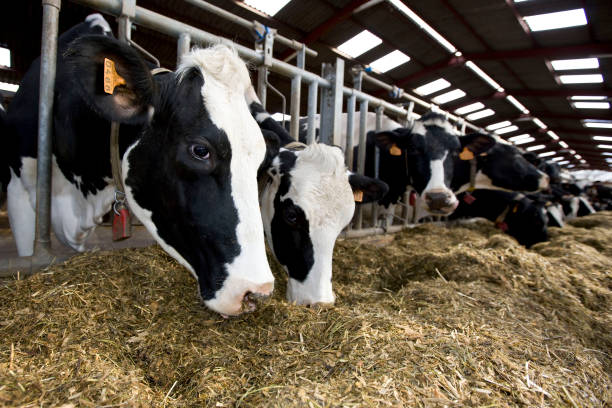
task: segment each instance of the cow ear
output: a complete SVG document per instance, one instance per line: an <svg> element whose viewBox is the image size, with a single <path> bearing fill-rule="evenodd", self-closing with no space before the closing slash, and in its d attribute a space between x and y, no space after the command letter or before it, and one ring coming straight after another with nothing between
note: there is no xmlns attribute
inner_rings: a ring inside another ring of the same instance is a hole
<svg viewBox="0 0 612 408"><path fill-rule="evenodd" d="M258 172L258 177L269 169L272 164L273 159L278 155L280 147L280 139L276 133L262 128L262 132L266 146L266 152L264 160L260 165Z"/></svg>
<svg viewBox="0 0 612 408"><path fill-rule="evenodd" d="M496 143L495 138L490 135L481 133L472 133L467 135L459 137L462 149L460 156L461 160L469 160L475 156L486 152L493 147Z"/></svg>
<svg viewBox="0 0 612 408"><path fill-rule="evenodd" d="M402 140L404 135L397 130L385 130L387 131L375 132L370 132L367 134L373 133L374 134L376 146L383 151L388 153L393 156L398 156L402 155L401 146L406 145L405 140Z"/></svg>
<svg viewBox="0 0 612 408"><path fill-rule="evenodd" d="M153 78L147 65L137 52L126 44L106 36L85 36L72 41L65 56L78 89L91 108L103 117L108 120L129 124L143 124L148 122L151 118L153 111L152 105L156 87Z"/></svg>
<svg viewBox="0 0 612 408"><path fill-rule="evenodd" d="M379 180L372 178L349 172L349 183L353 191L356 202L362 203L366 203L379 200L387 194L389 188L387 184Z"/></svg>

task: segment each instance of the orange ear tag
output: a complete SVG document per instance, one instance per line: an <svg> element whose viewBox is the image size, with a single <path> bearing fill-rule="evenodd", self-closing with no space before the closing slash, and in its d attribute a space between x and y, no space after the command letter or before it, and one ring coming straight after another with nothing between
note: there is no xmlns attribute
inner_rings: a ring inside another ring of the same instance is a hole
<svg viewBox="0 0 612 408"><path fill-rule="evenodd" d="M463 151L459 154L459 158L464 161L471 160L475 157L473 152L471 151L466 147L464 147Z"/></svg>
<svg viewBox="0 0 612 408"><path fill-rule="evenodd" d="M518 209L518 205L519 204L515 205L512 211L513 213L517 213Z"/></svg>
<svg viewBox="0 0 612 408"><path fill-rule="evenodd" d="M389 153L393 156L400 156L402 153L401 149L395 144L393 144L389 150Z"/></svg>
<svg viewBox="0 0 612 408"><path fill-rule="evenodd" d="M354 201L357 202L362 202L363 200L363 191L359 190L357 190L353 192L354 196Z"/></svg>
<svg viewBox="0 0 612 408"><path fill-rule="evenodd" d="M122 85L126 85L126 80L117 73L115 67L115 63L111 59L105 58L104 61L104 89L105 93L109 94L113 94L115 87Z"/></svg>

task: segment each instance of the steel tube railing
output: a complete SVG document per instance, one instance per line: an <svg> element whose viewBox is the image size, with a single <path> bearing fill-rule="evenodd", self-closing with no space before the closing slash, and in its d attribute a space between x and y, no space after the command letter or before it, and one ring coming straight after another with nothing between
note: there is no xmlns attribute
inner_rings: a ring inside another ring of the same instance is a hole
<svg viewBox="0 0 612 408"><path fill-rule="evenodd" d="M307 144L312 144L315 140L316 131L315 126L315 119L317 102L318 94L318 85L315 81L309 84L308 95L307 118L307 123L308 127L307 132Z"/></svg>
<svg viewBox="0 0 612 408"><path fill-rule="evenodd" d="M42 36L41 43L40 76L39 110L38 123L37 177L36 198L36 219L34 249L35 256L46 256L50 250L51 204L51 169L53 110L54 92L56 73L57 51L59 14L62 0L42 0L43 14Z"/></svg>
<svg viewBox="0 0 612 408"><path fill-rule="evenodd" d="M188 3L222 17L238 25L248 28L254 28L254 22L235 15L221 8L201 0L184 0ZM319 53L302 43L279 34L275 34L275 40L284 45L298 51L303 49L309 56L317 57Z"/></svg>

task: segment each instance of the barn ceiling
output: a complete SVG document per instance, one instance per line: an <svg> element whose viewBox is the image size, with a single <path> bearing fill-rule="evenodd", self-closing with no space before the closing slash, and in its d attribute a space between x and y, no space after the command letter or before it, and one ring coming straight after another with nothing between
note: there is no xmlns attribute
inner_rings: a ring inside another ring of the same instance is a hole
<svg viewBox="0 0 612 408"><path fill-rule="evenodd" d="M456 55L443 47L388 0L292 0L273 16L269 16L237 0L210 0L209 2L249 20L255 19L278 30L283 35L304 42L319 53L318 58L307 57L307 69L319 74L322 62L332 62L339 56L336 47L366 29L382 40L380 44L355 58L346 58L345 84L350 85L350 68L355 65L365 66L392 51L399 50L410 57L410 61L384 73L371 73L384 82L396 85L413 94L414 88L440 78L446 79L452 86L422 98L427 100L459 87L467 95L439 106L450 112L479 101L496 114L471 122L482 127L508 120L517 130L503 134L504 139L527 133L535 140L520 147L546 145L535 153L552 151L570 166L581 166L580 157L592 168L610 170L604 151L596 146L607 143L593 140L592 136L612 136L612 128L596 129L585 127L583 120L612 121L611 109L578 109L569 102L572 95L605 97L598 103L612 100L612 2L608 0L529 0L518 2L511 0L404 0L400 1L457 49ZM0 82L18 83L30 64L40 53L41 2L32 0L4 3L0 23L0 44L12 51L11 68L0 68ZM253 36L249 31L181 0L137 0L138 5L248 46L253 46ZM587 25L534 32L524 23L524 17L574 9L584 9ZM176 41L170 37L138 26L132 38L158 57L164 66L172 68L176 62ZM77 4L63 0L59 31L65 30L83 19L91 10ZM598 58L599 68L555 72L550 60L589 58ZM603 74L603 83L563 85L557 77L561 74L598 74ZM496 90L465 64L468 60L473 62L504 89ZM269 81L289 98L290 81L272 73ZM291 50L276 42L275 57L281 59L291 58ZM281 110L280 98L268 93L268 110ZM366 91L396 103L387 93L365 84ZM506 99L509 94L530 112L524 113ZM305 112L307 92L303 92L302 112ZM550 137L558 136L567 147Z"/></svg>

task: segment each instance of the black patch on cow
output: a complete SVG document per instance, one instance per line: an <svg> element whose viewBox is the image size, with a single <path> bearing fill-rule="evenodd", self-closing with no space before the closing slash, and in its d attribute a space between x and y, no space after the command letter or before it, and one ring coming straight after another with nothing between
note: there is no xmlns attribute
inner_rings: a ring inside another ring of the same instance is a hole
<svg viewBox="0 0 612 408"><path fill-rule="evenodd" d="M289 198L281 200L282 196L286 195L291 185L291 177L290 172L295 166L297 155L293 152L284 150L279 154L281 179L279 187L274 198L274 214L271 224L271 231L273 248L278 261L287 268L290 277L301 282L305 280L314 264L314 251L310 235L309 223L304 211Z"/></svg>

